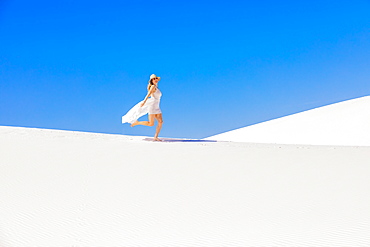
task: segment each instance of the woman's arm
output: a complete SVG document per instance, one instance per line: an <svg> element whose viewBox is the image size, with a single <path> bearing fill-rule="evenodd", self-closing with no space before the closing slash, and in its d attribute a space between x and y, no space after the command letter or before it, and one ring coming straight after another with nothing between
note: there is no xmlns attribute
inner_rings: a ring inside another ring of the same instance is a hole
<svg viewBox="0 0 370 247"><path fill-rule="evenodd" d="M154 91L155 87L154 85L151 85L147 94L142 104L141 103L141 107L144 106L147 100L151 95Z"/></svg>

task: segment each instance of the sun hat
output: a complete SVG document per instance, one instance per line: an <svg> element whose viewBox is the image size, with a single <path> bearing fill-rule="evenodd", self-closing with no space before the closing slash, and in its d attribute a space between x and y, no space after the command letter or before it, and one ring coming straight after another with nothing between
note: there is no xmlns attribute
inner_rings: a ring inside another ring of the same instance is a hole
<svg viewBox="0 0 370 247"><path fill-rule="evenodd" d="M160 79L160 77L158 77L154 74L153 73L150 77L150 81L151 80L154 78L158 78L159 81Z"/></svg>

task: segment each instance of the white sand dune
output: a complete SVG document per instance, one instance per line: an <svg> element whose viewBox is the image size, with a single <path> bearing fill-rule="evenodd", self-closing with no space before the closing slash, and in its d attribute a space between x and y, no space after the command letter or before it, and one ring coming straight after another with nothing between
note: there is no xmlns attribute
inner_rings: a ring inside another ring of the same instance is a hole
<svg viewBox="0 0 370 247"><path fill-rule="evenodd" d="M345 101L280 118L254 125L234 130L206 138L208 140L263 143L297 144L320 145L333 145L356 146L370 146L370 96Z"/></svg>
<svg viewBox="0 0 370 247"><path fill-rule="evenodd" d="M142 137L9 127L0 127L0 247L113 247L162 246L227 247L263 246L326 247L370 246L370 162L370 147L348 147L260 144L224 142L177 141L160 143L147 141Z"/></svg>

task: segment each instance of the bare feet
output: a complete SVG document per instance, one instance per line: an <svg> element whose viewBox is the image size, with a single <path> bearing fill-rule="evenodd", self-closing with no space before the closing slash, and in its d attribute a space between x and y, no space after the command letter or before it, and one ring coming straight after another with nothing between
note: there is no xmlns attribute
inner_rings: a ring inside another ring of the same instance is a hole
<svg viewBox="0 0 370 247"><path fill-rule="evenodd" d="M137 125L138 123L138 121L136 121L130 125L132 126L130 127L133 127Z"/></svg>
<svg viewBox="0 0 370 247"><path fill-rule="evenodd" d="M154 137L153 141L163 141L159 139L160 138Z"/></svg>

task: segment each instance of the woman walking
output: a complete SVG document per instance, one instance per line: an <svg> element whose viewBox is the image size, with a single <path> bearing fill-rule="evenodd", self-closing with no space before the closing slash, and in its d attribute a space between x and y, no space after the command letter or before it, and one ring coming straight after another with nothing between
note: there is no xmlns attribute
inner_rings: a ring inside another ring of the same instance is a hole
<svg viewBox="0 0 370 247"><path fill-rule="evenodd" d="M157 77L155 74L152 74L148 83L148 92L144 100L140 102L128 111L126 115L122 117L122 123L131 123L131 127L138 125L150 126L154 126L155 119L158 123L156 130L155 136L154 137L154 141L162 141L158 137L160 131L162 127L163 123L162 113L159 106L162 94L158 87L158 83L161 77ZM146 114L149 114L148 119L150 121L136 121L142 116Z"/></svg>

